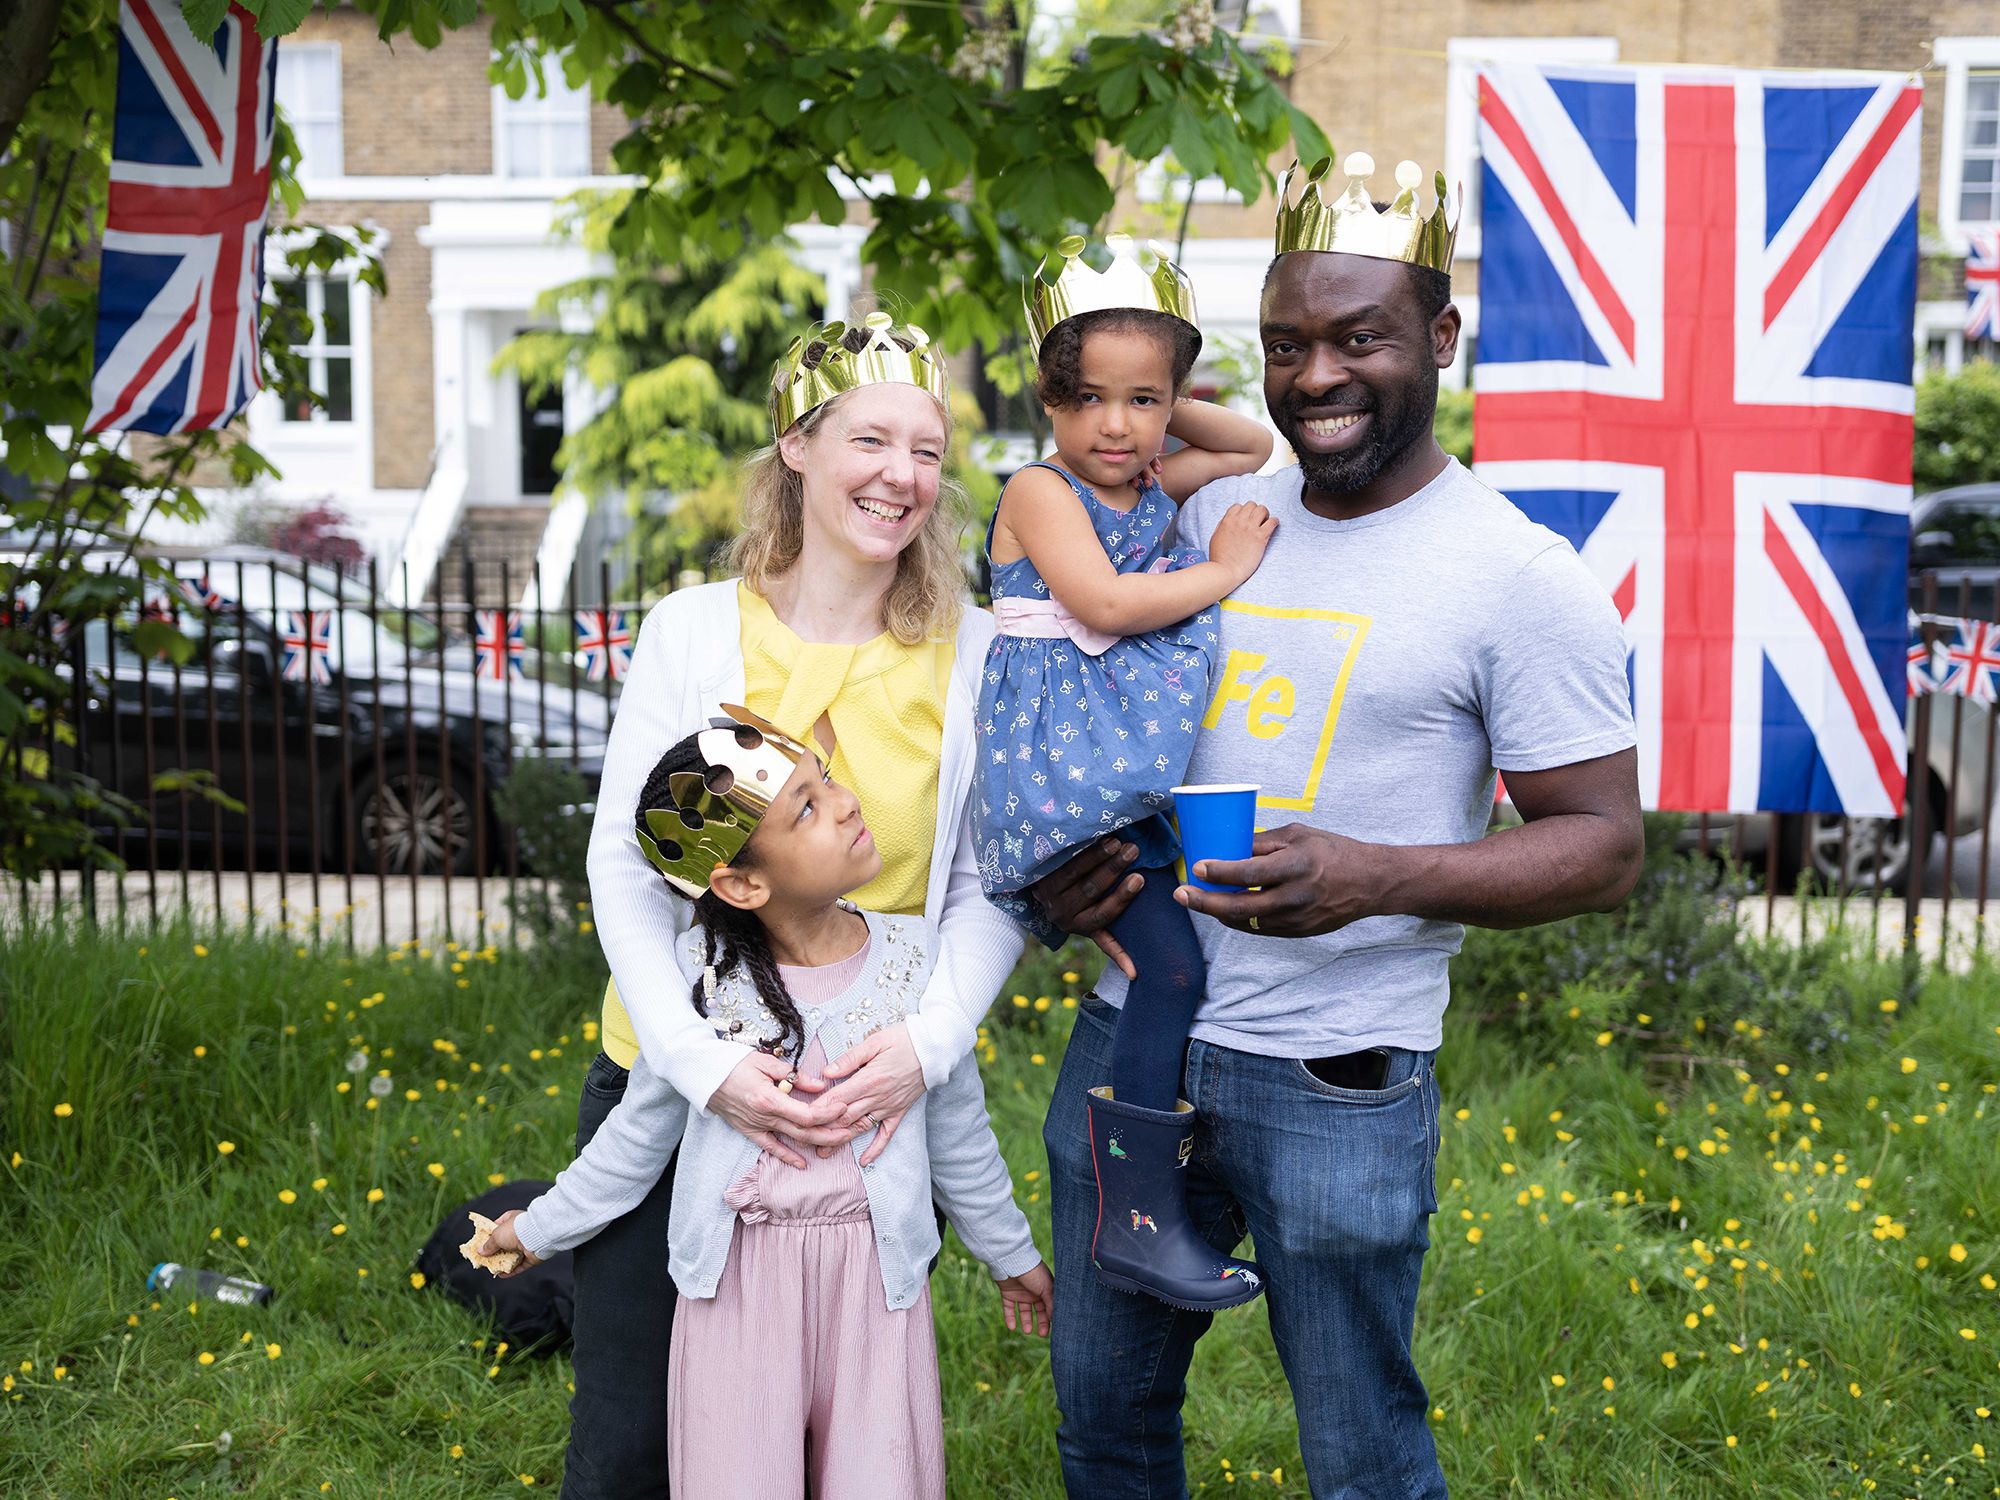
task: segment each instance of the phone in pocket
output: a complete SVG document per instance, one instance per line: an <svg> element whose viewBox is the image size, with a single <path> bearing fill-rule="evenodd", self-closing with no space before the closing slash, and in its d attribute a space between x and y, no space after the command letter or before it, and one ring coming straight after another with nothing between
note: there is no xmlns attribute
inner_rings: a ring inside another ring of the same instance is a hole
<svg viewBox="0 0 2000 1500"><path fill-rule="evenodd" d="M1382 1048L1372 1048L1345 1054L1304 1060L1305 1069L1318 1080L1331 1086L1360 1090L1379 1090L1385 1087L1391 1061L1389 1052Z"/></svg>

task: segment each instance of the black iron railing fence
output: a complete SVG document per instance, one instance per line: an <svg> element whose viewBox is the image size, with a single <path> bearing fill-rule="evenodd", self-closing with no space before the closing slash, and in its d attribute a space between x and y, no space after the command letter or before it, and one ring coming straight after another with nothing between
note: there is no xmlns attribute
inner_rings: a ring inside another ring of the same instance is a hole
<svg viewBox="0 0 2000 1500"><path fill-rule="evenodd" d="M628 579L626 601L576 606L579 597L613 601L609 566L588 583L573 572L561 599L526 599L506 564L485 571L469 551L450 558L468 603L396 605L375 568L355 577L264 556L191 558L173 564L180 586L146 607L176 620L194 648L186 659L134 651L128 632L95 620L67 632L74 743L52 733L17 751L13 774L34 774L36 763L76 766L139 809L129 822L105 819L100 846L132 875L104 886L88 867L61 869L19 899L91 921L153 921L200 903L222 913L228 893L275 880L280 910L334 916L347 943L371 942L425 926L424 890L443 896L430 924L451 933L454 885L482 914L531 890L547 900L575 870L642 604L675 580ZM1994 604L1962 579L1942 611L1935 574L1914 582L1913 684L1920 644L1946 691L1911 694L1905 714L1909 803L1902 819L1761 814L1691 818L1681 837L1690 850L1729 855L1762 880L1765 924L1778 924L1778 898L1799 891L1821 898L1796 913L1802 935L1819 912L1913 940L1927 911L1938 925L1928 942L1983 944L1991 878L2000 624L1987 642L1967 617Z"/></svg>
<svg viewBox="0 0 2000 1500"><path fill-rule="evenodd" d="M155 921L202 899L220 913L229 893L275 882L281 910L341 917L347 942L370 942L388 933L392 903L404 904L415 928L423 876L442 890L441 919L453 921L453 883L472 887L474 910L499 909L529 887L547 896L579 872L556 861L580 847L561 825L588 824L608 729L650 585L642 576L628 583L636 599L614 599L608 565L588 590L574 572L561 598L526 597L505 564L483 575L470 551L446 561L462 574L465 603L400 606L375 567L356 576L266 556L224 555L173 561L174 589L149 587L142 613L175 623L192 652L136 649L129 621L85 620L63 629L68 681L67 727L16 747L12 775L41 775L45 767L80 770L116 796L98 821L97 846L128 878L101 882L102 862L79 861L20 891L21 903L92 921ZM358 904L377 913L357 930Z"/></svg>

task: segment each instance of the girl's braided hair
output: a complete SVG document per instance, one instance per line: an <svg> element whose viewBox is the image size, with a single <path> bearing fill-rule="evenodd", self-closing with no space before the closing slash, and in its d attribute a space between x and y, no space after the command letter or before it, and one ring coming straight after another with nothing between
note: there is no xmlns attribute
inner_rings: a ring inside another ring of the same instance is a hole
<svg viewBox="0 0 2000 1500"><path fill-rule="evenodd" d="M772 954L764 927L755 913L734 906L708 891L694 901L694 915L702 928L705 941L704 965L712 968L719 982L742 968L750 977L764 1006L780 1024L779 1036L754 1039L754 1044L795 1061L803 1050L805 1026ZM635 815L635 826L644 828L647 811L674 807L667 778L683 770L704 776L711 768L700 753L693 733L665 752L648 776ZM703 984L695 983L690 1000L699 1015L709 1016ZM739 869L753 865L751 846L747 843L730 864Z"/></svg>

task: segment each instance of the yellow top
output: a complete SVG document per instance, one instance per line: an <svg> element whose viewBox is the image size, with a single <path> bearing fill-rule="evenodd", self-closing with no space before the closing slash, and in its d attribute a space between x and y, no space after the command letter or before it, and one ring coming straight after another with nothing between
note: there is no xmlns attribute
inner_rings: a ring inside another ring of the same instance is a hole
<svg viewBox="0 0 2000 1500"><path fill-rule="evenodd" d="M947 685L955 662L955 641L947 639L905 647L887 632L859 645L806 644L776 616L762 597L738 584L747 707L804 741L823 714L829 718L837 741L831 769L836 780L855 791L884 863L876 879L850 895L865 910L913 916L924 911L936 830L938 778ZM637 1039L614 984L607 988L601 1031L603 1050L620 1066L630 1068L639 1055Z"/></svg>

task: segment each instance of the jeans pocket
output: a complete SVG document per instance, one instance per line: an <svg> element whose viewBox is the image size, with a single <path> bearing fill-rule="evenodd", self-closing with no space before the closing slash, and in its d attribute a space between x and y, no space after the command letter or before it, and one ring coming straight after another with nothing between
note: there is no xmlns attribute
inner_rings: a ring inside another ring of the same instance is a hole
<svg viewBox="0 0 2000 1500"><path fill-rule="evenodd" d="M583 1086L585 1092L615 1104L623 1098L629 1081L629 1071L615 1063L607 1054L600 1052L589 1066Z"/></svg>
<svg viewBox="0 0 2000 1500"><path fill-rule="evenodd" d="M1088 1018L1107 1032L1116 1032L1120 1011L1098 996L1094 990L1081 997L1078 1008L1080 1017Z"/></svg>
<svg viewBox="0 0 2000 1500"><path fill-rule="evenodd" d="M1313 1074L1301 1058L1290 1063L1295 1080L1311 1093L1327 1100L1364 1107L1378 1107L1390 1105L1416 1094L1421 1090L1427 1070L1420 1066L1408 1076L1381 1089L1359 1089L1329 1084Z"/></svg>

